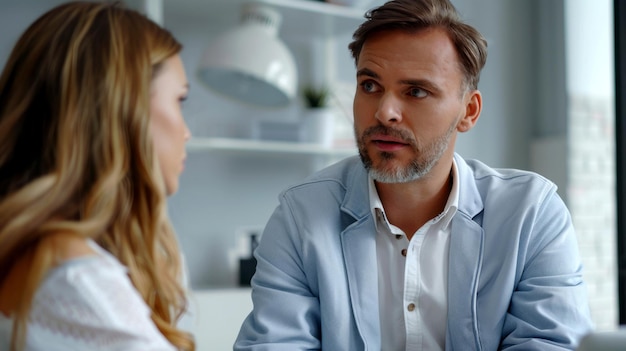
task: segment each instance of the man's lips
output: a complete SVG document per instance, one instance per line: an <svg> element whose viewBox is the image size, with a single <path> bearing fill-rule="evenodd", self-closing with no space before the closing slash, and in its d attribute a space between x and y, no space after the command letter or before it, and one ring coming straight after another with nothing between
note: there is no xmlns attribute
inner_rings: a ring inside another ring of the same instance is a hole
<svg viewBox="0 0 626 351"><path fill-rule="evenodd" d="M394 151L410 145L400 138L384 135L373 135L370 139L373 144L378 148L383 151Z"/></svg>

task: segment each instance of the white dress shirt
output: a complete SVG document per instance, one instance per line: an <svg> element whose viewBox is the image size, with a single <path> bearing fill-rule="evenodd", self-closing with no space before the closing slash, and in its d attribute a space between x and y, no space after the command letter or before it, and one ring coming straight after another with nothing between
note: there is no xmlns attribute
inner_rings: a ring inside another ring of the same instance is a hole
<svg viewBox="0 0 626 351"><path fill-rule="evenodd" d="M447 282L450 222L458 206L458 177L456 165L453 161L452 172L452 189L443 212L429 221L416 231L410 241L401 229L388 222L382 203L378 195L374 182L371 178L369 184L370 206L376 222L379 302L382 351L412 350L444 350L447 318Z"/></svg>

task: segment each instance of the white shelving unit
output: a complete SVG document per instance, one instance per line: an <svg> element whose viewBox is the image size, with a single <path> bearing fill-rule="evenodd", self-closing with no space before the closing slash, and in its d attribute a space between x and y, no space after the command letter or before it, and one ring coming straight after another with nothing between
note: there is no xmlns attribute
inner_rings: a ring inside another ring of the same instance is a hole
<svg viewBox="0 0 626 351"><path fill-rule="evenodd" d="M325 147L312 143L287 142L277 141L228 138L192 138L187 144L187 150L191 152L218 151L230 151L246 153L273 153L296 154L302 154L337 157L353 155L357 153L356 147Z"/></svg>
<svg viewBox="0 0 626 351"><path fill-rule="evenodd" d="M252 2L266 4L275 8L281 12L283 16L283 23L280 28L288 29L282 32L291 36L314 37L328 38L340 34L354 31L359 24L363 21L363 10L321 2L306 0L257 0Z"/></svg>
<svg viewBox="0 0 626 351"><path fill-rule="evenodd" d="M314 143L292 142L274 141L228 138L192 138L187 144L187 149L189 153L206 152L210 152L227 153L246 156L251 155L265 155L269 156L292 155L297 155L310 157L310 173L318 170L342 158L358 154L357 147L325 147Z"/></svg>
<svg viewBox="0 0 626 351"><path fill-rule="evenodd" d="M318 70L323 72L321 79L326 83L333 78L335 70L333 59L334 55L333 38L338 35L354 31L363 20L364 10L311 0L225 0L213 1L210 5L204 0L184 0L177 3L178 11L183 11L190 14L205 11L210 7L210 13L233 11L238 12L242 5L246 3L258 3L267 5L279 11L282 15L281 36L295 37L309 41L316 57L312 60ZM356 147L337 146L330 148L308 143L288 142L231 138L206 138L198 137L189 141L186 148L190 152L227 152L273 154L298 154L314 156L322 156L326 161L346 156L357 154ZM171 4L165 1L164 6L166 12ZM153 0L143 0L148 2Z"/></svg>
<svg viewBox="0 0 626 351"><path fill-rule="evenodd" d="M174 1L152 0L130 0L134 1L143 1L145 9L150 10L158 16L161 12L154 7L162 4L163 12L176 12L180 16L191 17L216 18L215 14L238 14L243 4L248 3L256 3L265 4L278 10L282 15L283 21L281 27L285 29L282 34L307 37L328 37L353 31L363 19L364 10L311 0L178 0Z"/></svg>

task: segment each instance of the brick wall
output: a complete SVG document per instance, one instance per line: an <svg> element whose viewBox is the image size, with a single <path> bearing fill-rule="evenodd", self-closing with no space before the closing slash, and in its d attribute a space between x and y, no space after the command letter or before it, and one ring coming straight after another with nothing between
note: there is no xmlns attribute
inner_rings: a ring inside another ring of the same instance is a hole
<svg viewBox="0 0 626 351"><path fill-rule="evenodd" d="M615 153L614 118L613 101L609 99L580 96L569 96L568 164L569 184L567 191L568 203L577 233L579 245L585 271L585 278L588 288L592 317L598 330L608 330L615 329L618 323L616 256L616 224Z"/></svg>

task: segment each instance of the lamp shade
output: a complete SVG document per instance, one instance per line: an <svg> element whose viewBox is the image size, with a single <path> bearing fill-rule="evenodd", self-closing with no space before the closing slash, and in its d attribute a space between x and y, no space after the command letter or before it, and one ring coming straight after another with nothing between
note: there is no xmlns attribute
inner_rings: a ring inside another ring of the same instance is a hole
<svg viewBox="0 0 626 351"><path fill-rule="evenodd" d="M297 73L295 61L291 53L282 41L278 39L278 30L281 20L281 16L279 12L265 5L250 2L243 7L242 22L239 26L222 34L206 50L201 60L198 71L200 81L212 90L251 104L273 107L286 105L296 96L297 86Z"/></svg>

